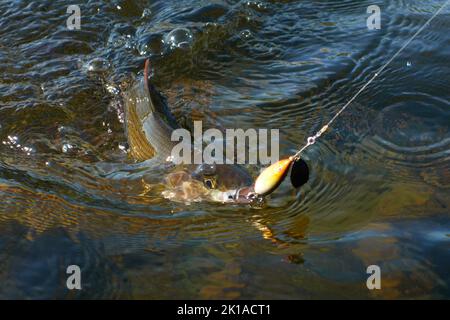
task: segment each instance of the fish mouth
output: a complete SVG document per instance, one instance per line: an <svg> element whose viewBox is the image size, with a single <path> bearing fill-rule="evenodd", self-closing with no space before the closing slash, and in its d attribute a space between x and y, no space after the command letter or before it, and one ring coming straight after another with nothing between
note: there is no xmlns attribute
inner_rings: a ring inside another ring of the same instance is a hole
<svg viewBox="0 0 450 320"><path fill-rule="evenodd" d="M253 186L249 186L242 188L224 191L214 190L211 193L211 197L214 202L226 203L245 204L251 204L258 200L259 198L255 192Z"/></svg>

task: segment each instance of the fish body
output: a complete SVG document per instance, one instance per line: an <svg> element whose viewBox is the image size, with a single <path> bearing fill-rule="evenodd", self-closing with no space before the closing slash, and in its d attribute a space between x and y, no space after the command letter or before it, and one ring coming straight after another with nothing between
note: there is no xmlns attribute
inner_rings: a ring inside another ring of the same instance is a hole
<svg viewBox="0 0 450 320"><path fill-rule="evenodd" d="M124 95L125 107L125 124L130 150L130 154L136 161L140 162L152 159L158 163L166 163L171 162L171 152L177 142L171 141L172 131L180 128L169 109L165 99L148 79L149 62L147 59L144 71L144 77L138 80ZM163 196L173 201L190 202L209 201L225 203L248 203L252 201L253 197L252 177L243 167L231 164L203 164L197 165L187 164L175 166L175 169L166 175L165 180L166 188L163 192Z"/></svg>

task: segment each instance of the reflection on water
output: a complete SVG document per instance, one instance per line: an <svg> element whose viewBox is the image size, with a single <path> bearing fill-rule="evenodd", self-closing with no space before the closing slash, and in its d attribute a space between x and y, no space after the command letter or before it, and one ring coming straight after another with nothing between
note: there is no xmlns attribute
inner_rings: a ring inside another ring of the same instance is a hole
<svg viewBox="0 0 450 320"><path fill-rule="evenodd" d="M297 193L284 183L271 197L263 209L202 203L185 205L162 198L162 168L133 164L126 154L127 140L123 126L121 93L141 70L145 57L151 57L155 82L167 97L174 114L182 126L191 127L193 120L203 120L205 127L230 128L280 128L282 154L292 154L305 138L320 128L357 89L424 23L443 1L386 1L379 5L384 13L381 31L366 31L366 1L171 1L83 1L81 31L66 30L66 1L11 1L1 6L0 26L0 298L418 298L449 298L450 222L449 212L450 150L449 66L448 7L341 117L329 133L304 154L311 169L310 181ZM66 267L72 263L81 266L83 290L75 292L65 289ZM382 291L371 291L366 289L366 268L375 263L382 269ZM255 176L260 168L250 167Z"/></svg>

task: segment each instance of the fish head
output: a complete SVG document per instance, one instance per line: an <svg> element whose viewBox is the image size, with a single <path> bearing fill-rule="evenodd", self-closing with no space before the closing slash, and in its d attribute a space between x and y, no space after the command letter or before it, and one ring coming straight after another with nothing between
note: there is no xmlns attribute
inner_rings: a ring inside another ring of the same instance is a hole
<svg viewBox="0 0 450 320"><path fill-rule="evenodd" d="M236 204L250 204L257 200L254 190L252 178L246 169L240 166L231 164L202 164L197 166L193 166L170 173L166 178L167 189L162 193L165 197L173 201L184 202L188 203L206 201L210 202Z"/></svg>

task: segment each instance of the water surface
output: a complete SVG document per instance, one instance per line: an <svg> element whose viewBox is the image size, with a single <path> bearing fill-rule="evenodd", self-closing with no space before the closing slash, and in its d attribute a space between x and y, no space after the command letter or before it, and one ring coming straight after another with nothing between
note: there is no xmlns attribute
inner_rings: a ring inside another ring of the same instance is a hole
<svg viewBox="0 0 450 320"><path fill-rule="evenodd" d="M161 195L161 185L147 185L140 179L115 179L104 172L121 172L133 162L126 154L127 142L123 125L121 93L141 72L145 58L152 58L154 83L167 97L175 117L187 128L197 119L212 128L280 128L282 154L292 154L306 138L320 128L445 1L378 1L382 11L381 30L369 31L366 26L368 1L194 1L81 1L81 31L66 29L68 1L2 1L0 8L0 298L206 298L288 299L311 298L450 298L450 130L450 82L449 47L450 8L446 8L342 116L321 140L304 153L312 173L309 182L298 193L285 184L270 197L263 209L202 203L188 205L166 201ZM67 265L78 264L82 271L82 291L70 291L65 287ZM374 263L382 269L382 290L368 291L366 268ZM150 174L161 177L156 167ZM255 175L260 167L249 167Z"/></svg>

